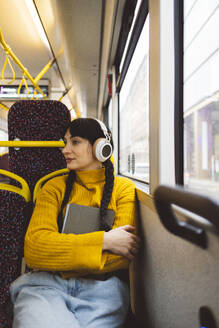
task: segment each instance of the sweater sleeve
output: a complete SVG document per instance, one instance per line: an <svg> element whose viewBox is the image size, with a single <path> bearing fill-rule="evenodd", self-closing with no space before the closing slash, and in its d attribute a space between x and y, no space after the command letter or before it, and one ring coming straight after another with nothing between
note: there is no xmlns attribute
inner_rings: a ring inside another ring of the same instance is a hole
<svg viewBox="0 0 219 328"><path fill-rule="evenodd" d="M127 225L131 225L136 227L137 210L136 207L135 184L130 180L125 178L121 178L121 183L120 181L119 187L116 193L117 197L116 202L116 211L114 224L113 229L114 229L120 226ZM114 271L116 270L128 268L129 262L125 257L113 254L109 252L103 252L101 267L100 271L105 272Z"/></svg>
<svg viewBox="0 0 219 328"><path fill-rule="evenodd" d="M31 268L55 271L74 271L87 272L97 270L101 267L102 253L102 248L104 233L105 232L101 231L91 233L78 235L72 234L62 234L58 232L57 219L58 213L60 209L61 199L61 193L54 184L48 182L42 190L37 200L36 205L25 238L24 254L27 265Z"/></svg>

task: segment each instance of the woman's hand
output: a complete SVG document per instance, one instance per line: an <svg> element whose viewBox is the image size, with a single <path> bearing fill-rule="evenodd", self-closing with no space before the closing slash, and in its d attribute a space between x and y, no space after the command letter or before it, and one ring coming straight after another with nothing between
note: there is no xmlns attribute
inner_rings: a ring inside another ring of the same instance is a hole
<svg viewBox="0 0 219 328"><path fill-rule="evenodd" d="M125 225L109 231L104 233L103 250L104 251L109 251L115 254L124 256L125 257L129 260L133 260L139 249L140 245L140 238L134 234L135 229L133 226L129 225Z"/></svg>

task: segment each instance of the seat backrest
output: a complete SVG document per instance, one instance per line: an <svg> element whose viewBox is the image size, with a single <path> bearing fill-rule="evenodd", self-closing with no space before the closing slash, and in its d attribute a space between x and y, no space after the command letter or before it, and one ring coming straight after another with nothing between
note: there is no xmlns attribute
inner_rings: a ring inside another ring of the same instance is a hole
<svg viewBox="0 0 219 328"><path fill-rule="evenodd" d="M132 265L132 271L133 275L132 288L133 300L136 316L142 327L159 328L167 327L172 328L197 327L210 327L214 328L219 327L219 278L219 263L218 259L219 249L219 234L217 229L214 225L207 221L194 218L183 217L184 222L188 222L192 226L203 230L207 240L207 247L203 248L168 231L161 222L152 202L149 198L143 197L139 190L138 195L141 215L140 216L139 229L142 241L142 246L136 260ZM208 309L215 321L215 325L210 325L200 319L206 320L206 309ZM214 216L218 216L219 206L216 212ZM167 190L166 194L168 198L170 194ZM170 215L166 215L168 220ZM207 213L209 209L207 206Z"/></svg>
<svg viewBox="0 0 219 328"><path fill-rule="evenodd" d="M0 190L0 328L6 328L10 326L11 318L11 307L9 293L9 287L12 281L14 281L21 273L21 262L23 255L24 232L25 220L26 220L23 211L27 203L22 196L13 192L5 190Z"/></svg>
<svg viewBox="0 0 219 328"><path fill-rule="evenodd" d="M0 190L0 268L0 328L6 328L11 327L12 309L10 305L9 291L9 287L12 281L16 279L21 273L21 262L23 254L23 246L25 229L28 223L24 212L28 207L24 198L20 195L16 194L11 187L12 191L6 190ZM15 103L9 111L8 118L8 122L9 140L24 140L57 141L61 139L66 128L70 121L70 115L66 106L60 102L51 100L43 101L23 100ZM66 167L66 163L62 154L58 148L20 148L22 149L9 148L9 170L21 177L26 181L29 186L31 192L33 192L35 184L40 178L49 173ZM13 186L18 186L18 182L10 181Z"/></svg>
<svg viewBox="0 0 219 328"><path fill-rule="evenodd" d="M25 140L39 141L60 140L63 136L63 134L67 126L70 122L70 113L66 106L60 102L51 100L22 100L17 102L10 108L8 116L8 124L9 140L16 140L14 139ZM10 158L9 165L10 171L13 172L22 177L26 180L32 193L36 183L40 178L49 173L66 167L66 163L61 152L58 148L36 148L21 148L18 150L14 148L9 149Z"/></svg>
<svg viewBox="0 0 219 328"><path fill-rule="evenodd" d="M9 170L9 160L8 156L9 157L8 153L3 153L5 154L0 155L0 169Z"/></svg>
<svg viewBox="0 0 219 328"><path fill-rule="evenodd" d="M5 154L0 155L0 169L7 170L9 170L9 154L7 153L3 153ZM8 179L6 176L5 176L0 174L0 181L4 182L9 180Z"/></svg>

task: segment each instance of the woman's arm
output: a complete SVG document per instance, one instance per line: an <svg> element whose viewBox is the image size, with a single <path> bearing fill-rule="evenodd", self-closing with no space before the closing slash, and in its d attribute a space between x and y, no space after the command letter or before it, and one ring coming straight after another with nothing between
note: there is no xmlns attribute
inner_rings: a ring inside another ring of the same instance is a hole
<svg viewBox="0 0 219 328"><path fill-rule="evenodd" d="M116 192L111 196L114 197L113 203L116 204L115 220L113 230L109 232L100 231L81 235L69 234L59 234L57 224L57 218L60 208L65 182L62 178L55 178L47 183L44 187L37 200L36 206L29 225L25 239L25 257L27 265L32 268L53 271L74 271L83 273L100 273L112 271L128 267L129 261L133 258L133 254L137 251L137 243L133 230L130 226L135 226L136 215L135 200L135 187L129 180L116 186Z"/></svg>
<svg viewBox="0 0 219 328"><path fill-rule="evenodd" d="M71 234L62 234L58 232L57 217L60 210L60 206L62 199L62 190L64 190L65 182L62 178L56 178L46 184L38 197L36 204L25 238L25 242L24 253L26 262L29 267L42 270L57 271L75 271L88 272L91 270L99 270L101 265L103 240L104 236L104 232L102 231L79 235Z"/></svg>
<svg viewBox="0 0 219 328"><path fill-rule="evenodd" d="M119 182L116 192L116 202L116 207L115 220L114 225L112 230L104 233L102 263L100 271L105 272L117 270L127 268L129 264L129 261L133 260L134 256L137 254L140 244L140 240L138 236L136 236L136 229L137 213L136 204L135 187L134 183L130 180L125 178L120 178L118 182Z"/></svg>
<svg viewBox="0 0 219 328"><path fill-rule="evenodd" d="M135 232L135 227L129 225L125 225L125 226L120 227L104 233L103 250L104 251L108 251L114 254L120 255L126 258L131 261L132 260L133 260L135 256L138 252L140 245L140 238L134 234Z"/></svg>

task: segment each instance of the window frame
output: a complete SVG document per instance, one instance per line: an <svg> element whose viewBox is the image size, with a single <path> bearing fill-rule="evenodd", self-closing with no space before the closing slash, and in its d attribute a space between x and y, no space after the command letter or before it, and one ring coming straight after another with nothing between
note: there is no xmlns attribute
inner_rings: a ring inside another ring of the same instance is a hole
<svg viewBox="0 0 219 328"><path fill-rule="evenodd" d="M139 182L145 185L149 186L149 182L143 181L142 180L130 175L125 175L121 173L120 168L119 153L120 155L120 132L119 134L120 128L120 92L127 73L139 39L143 28L149 13L149 9L148 0L142 0L142 1L138 10L137 16L135 22L130 39L125 57L120 73L119 71L119 64L121 63L117 63L116 71L119 72L117 79L116 82L116 91L118 95L118 173L119 175L127 177L137 182Z"/></svg>
<svg viewBox="0 0 219 328"><path fill-rule="evenodd" d="M127 50L127 51L121 71L118 76L116 83L116 87L118 94L120 91L123 83L130 64L136 47L142 30L147 17L149 13L149 11L148 0L142 0L141 4L139 8L135 23L133 29L132 33ZM117 65L117 72L119 71L119 67Z"/></svg>
<svg viewBox="0 0 219 328"><path fill-rule="evenodd" d="M184 1L179 0L175 0L174 3L174 69L175 73L174 78L174 125L175 147L174 151L175 155L175 183L178 185L184 185L184 117L183 106L184 108L183 99L184 75L183 71L184 69Z"/></svg>

